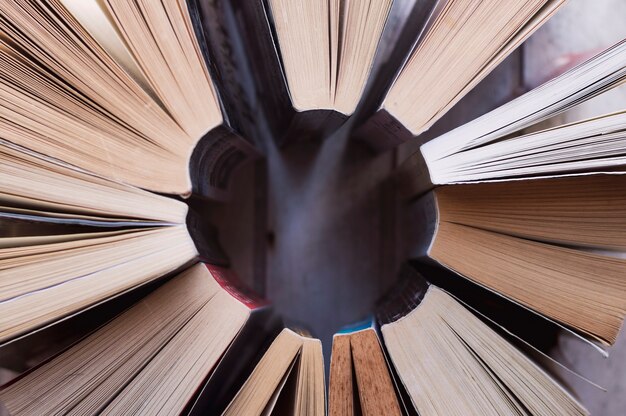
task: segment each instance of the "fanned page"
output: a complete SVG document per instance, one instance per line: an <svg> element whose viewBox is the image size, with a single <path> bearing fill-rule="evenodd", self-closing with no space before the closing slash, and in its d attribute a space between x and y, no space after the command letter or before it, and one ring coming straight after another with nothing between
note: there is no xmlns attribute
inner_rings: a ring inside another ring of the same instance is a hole
<svg viewBox="0 0 626 416"><path fill-rule="evenodd" d="M283 329L276 337L237 394L222 415L245 415L294 414L306 416L323 416L325 412L325 394L322 346L319 340L300 335L289 329Z"/></svg>
<svg viewBox="0 0 626 416"><path fill-rule="evenodd" d="M623 40L594 57L536 88L482 116L426 143L420 148L428 164L435 171L445 166L447 157L494 142L499 139L559 113L623 83L626 76L626 40Z"/></svg>
<svg viewBox="0 0 626 416"><path fill-rule="evenodd" d="M625 201L626 178L622 175L592 175L560 179L548 179L468 185L455 185L438 188L435 192L439 214L437 230L428 255L443 265L488 288L606 345L614 344L626 314L626 284L622 276L626 261L618 255L625 247L624 232L626 225Z"/></svg>
<svg viewBox="0 0 626 416"><path fill-rule="evenodd" d="M31 331L173 271L194 259L198 254L185 226L136 229L110 236L106 233L90 238L78 238L67 241L21 247L9 247L0 249L0 263L3 285L0 291L0 342L7 341L26 332Z"/></svg>
<svg viewBox="0 0 626 416"><path fill-rule="evenodd" d="M270 413L284 387L285 383L291 372L296 371L303 343L302 337L288 329L284 329L274 340L238 393L223 413L224 416L248 414L253 414L257 415ZM265 413L267 408L269 412Z"/></svg>
<svg viewBox="0 0 626 416"><path fill-rule="evenodd" d="M570 415L587 415L587 411L553 379L523 354L502 338L444 291L431 286L420 304L406 316L397 321L382 326L382 332L392 361L419 415L494 415L513 414Z"/></svg>
<svg viewBox="0 0 626 416"><path fill-rule="evenodd" d="M221 122L221 116L212 86L195 40L187 12L178 2L152 3L143 10L161 35L176 38L177 42L148 36L148 28L136 25L133 21L118 21L120 27L112 27L106 13L77 13L76 17L57 0L38 5L25 0L0 4L0 29L4 35L0 45L1 68L0 73L1 125L7 140L108 178L163 193L188 194L191 190L189 160L196 143L207 130ZM119 47L127 45L132 55L118 63L106 48L113 48L110 43L101 44L96 40L119 30L123 37L116 44L117 55L123 54ZM166 62L153 60L153 54L164 50L167 62L177 62L173 70ZM172 79L160 80L157 89L154 75L172 72ZM100 23L81 26L79 19L100 18ZM178 106L188 112L190 118L179 116L171 109ZM99 28L105 31L94 36L89 32ZM137 75L137 67L141 68L144 77ZM183 87L176 89L176 84L184 80ZM127 10L124 15L129 18L133 12ZM145 78L146 82L138 82L135 78ZM146 91L146 83L153 87ZM140 63L132 68L133 61Z"/></svg>
<svg viewBox="0 0 626 416"><path fill-rule="evenodd" d="M392 2L388 0L378 1L315 0L303 2L296 2L285 0L270 0L269 4L286 79L294 108L299 111L326 109L331 109L346 115L353 113L360 99L372 67L374 57Z"/></svg>
<svg viewBox="0 0 626 416"><path fill-rule="evenodd" d="M120 31L154 90L167 110L182 128L193 138L197 139L222 122L221 112L212 81L199 48L188 12L186 0L166 0L158 2L147 0L132 2L117 0L104 0Z"/></svg>
<svg viewBox="0 0 626 416"><path fill-rule="evenodd" d="M250 311L222 290L212 278L204 265L196 265L177 276L134 306L64 352L28 373L0 391L0 398L12 414L83 414L133 412L142 412L178 415L202 385L216 363L246 321ZM176 363L165 368L162 363ZM57 383L58 379L65 379L64 383ZM159 371L159 377L155 378L155 371ZM66 374L74 374L67 380Z"/></svg>
<svg viewBox="0 0 626 416"><path fill-rule="evenodd" d="M626 150L626 110L615 113L608 114L585 120L507 139L451 155L428 166L430 178L434 184L442 184L521 177L569 175L578 172L620 170L626 160L625 154Z"/></svg>
<svg viewBox="0 0 626 416"><path fill-rule="evenodd" d="M67 219L89 216L94 220L107 221L131 221L152 222L156 225L161 224L184 224L187 213L187 207L184 203L102 178L51 159L5 141L0 141L0 205L4 205L53 212L57 217L61 216Z"/></svg>
<svg viewBox="0 0 626 416"><path fill-rule="evenodd" d="M172 271L196 257L198 253L185 225L187 206L181 202L97 177L5 142L0 142L0 216L3 224L0 240L0 343L58 320Z"/></svg>
<svg viewBox="0 0 626 416"><path fill-rule="evenodd" d="M564 0L537 0L520 2L513 0L466 1L448 0L429 24L429 28L419 41L388 92L381 106L415 136L427 130L455 103L487 74L564 3Z"/></svg>

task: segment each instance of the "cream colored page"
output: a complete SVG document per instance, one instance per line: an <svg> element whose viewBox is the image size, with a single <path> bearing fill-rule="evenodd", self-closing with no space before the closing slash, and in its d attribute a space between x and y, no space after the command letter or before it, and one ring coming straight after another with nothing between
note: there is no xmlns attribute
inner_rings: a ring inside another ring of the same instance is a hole
<svg viewBox="0 0 626 416"><path fill-rule="evenodd" d="M154 96L153 92L149 85L148 81L121 37L101 0L60 0L69 12L70 11L79 22L118 63L148 92Z"/></svg>

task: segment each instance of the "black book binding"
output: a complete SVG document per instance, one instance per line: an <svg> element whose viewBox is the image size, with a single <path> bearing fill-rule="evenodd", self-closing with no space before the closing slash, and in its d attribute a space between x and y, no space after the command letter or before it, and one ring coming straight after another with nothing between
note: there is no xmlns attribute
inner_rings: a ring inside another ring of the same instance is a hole
<svg viewBox="0 0 626 416"><path fill-rule="evenodd" d="M199 254L199 260L204 263L221 266L228 266L230 262L227 255L219 243L217 228L212 224L195 208L190 206L187 213L186 223L188 232L194 243Z"/></svg>
<svg viewBox="0 0 626 416"><path fill-rule="evenodd" d="M430 287L430 283L418 272L413 268L405 264L399 274L398 282L386 295L381 298L376 307L375 317L377 321L381 326L396 321L405 316L413 310L420 304Z"/></svg>
<svg viewBox="0 0 626 416"><path fill-rule="evenodd" d="M224 92L225 87L222 81L222 73L219 66L214 63L210 39L206 35L200 10L196 1L188 1L188 7L189 13L200 48L212 78L223 118L223 123L207 132L198 142L192 154L189 165L193 194L199 196L220 200L228 199L229 182L233 172L247 161L252 160L260 155L253 144L242 136L251 137L252 131L245 129L240 117L232 115L239 115L238 108L233 107ZM248 101L248 97L242 96L237 96L237 101L243 105Z"/></svg>
<svg viewBox="0 0 626 416"><path fill-rule="evenodd" d="M376 151L382 151L391 149L415 136L390 114L381 104L390 88L395 81L411 53L421 40L423 35L426 31L428 25L438 13L445 2L434 0L413 0L409 11L406 6L410 1L396 1L393 5L383 34L382 45L376 55L372 80L368 85L366 98L358 112L354 137L363 141Z"/></svg>
<svg viewBox="0 0 626 416"><path fill-rule="evenodd" d="M203 136L197 144L192 154L189 165L193 195L222 201L228 199L230 180L234 171L248 161L256 157L257 153L254 148L225 125L220 125Z"/></svg>
<svg viewBox="0 0 626 416"><path fill-rule="evenodd" d="M313 139L326 136L343 124L347 117L333 110L321 110L299 111L294 108L290 95L274 28L269 7L266 0L235 0L231 1L211 0L191 0L190 7L199 17L216 81L223 94L223 103L227 110L237 120L233 121L241 131L258 141L274 140L278 146L294 140Z"/></svg>

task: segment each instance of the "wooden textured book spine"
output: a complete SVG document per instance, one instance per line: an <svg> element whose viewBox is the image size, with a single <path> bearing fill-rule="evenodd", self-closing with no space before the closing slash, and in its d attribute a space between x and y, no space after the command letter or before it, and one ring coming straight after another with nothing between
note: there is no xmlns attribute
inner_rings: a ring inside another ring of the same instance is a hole
<svg viewBox="0 0 626 416"><path fill-rule="evenodd" d="M401 411L399 403L385 358L383 354L380 341L375 330L371 328L367 330L357 331L351 335L351 348L353 364L355 371L361 406L364 415L376 415L383 414L391 416L401 416Z"/></svg>
<svg viewBox="0 0 626 416"><path fill-rule="evenodd" d="M353 365L351 355L350 336L347 334L335 334L333 340L329 376L329 395L328 412L329 416L350 416L355 414L354 403L356 397L354 393L355 388L354 383Z"/></svg>

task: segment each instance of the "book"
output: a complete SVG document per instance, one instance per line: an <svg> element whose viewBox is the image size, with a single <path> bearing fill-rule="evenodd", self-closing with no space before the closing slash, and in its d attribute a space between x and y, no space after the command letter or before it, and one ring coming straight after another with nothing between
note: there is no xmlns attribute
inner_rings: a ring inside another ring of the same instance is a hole
<svg viewBox="0 0 626 416"><path fill-rule="evenodd" d="M586 61L540 86L472 121L426 143L401 166L399 175L405 195L410 197L424 193L435 185L461 182L494 180L526 176L560 176L592 170L613 170L623 164L620 132L624 127L624 112L620 111L524 134L520 131L565 111L581 103L620 85L626 77L626 41L622 40Z"/></svg>
<svg viewBox="0 0 626 416"><path fill-rule="evenodd" d="M2 41L2 88L2 129L7 132L2 138L32 151L61 160L69 165L116 181L161 193L189 196L192 192L212 198L226 198L231 171L256 154L253 145L231 128L221 107L219 93L216 89L184 0L171 0L154 5L113 0L99 1L54 0L41 6L25 0L4 4L1 9L3 18L0 27L5 35Z"/></svg>
<svg viewBox="0 0 626 416"><path fill-rule="evenodd" d="M178 275L136 304L55 357L29 371L0 389L0 399L11 414L54 413L117 414L121 411L167 414L179 414L192 403L220 362L236 337L241 332L257 309L265 307L265 303L246 294L234 296L233 287L222 287L220 281L226 271L217 267L197 264Z"/></svg>
<svg viewBox="0 0 626 416"><path fill-rule="evenodd" d="M511 1L440 1L433 6L417 41L412 47L374 111L355 129L354 136L364 141L376 150L389 149L426 131L509 54L555 13L565 0L538 0L523 2Z"/></svg>
<svg viewBox="0 0 626 416"><path fill-rule="evenodd" d="M87 172L77 170L59 161L42 156L4 141L0 146L2 181L0 185L0 261L3 285L0 289L0 345L78 313L110 298L159 278L199 259L216 264L227 265L228 261L220 247L216 233L202 216L182 202L112 181Z"/></svg>
<svg viewBox="0 0 626 416"><path fill-rule="evenodd" d="M381 329L390 358L415 408L420 415L472 415L525 413L548 415L574 414L587 415L587 410L550 376L520 351L506 341L444 291L431 284L421 275L417 275L413 285L415 293L404 292L391 308L397 312L382 312ZM396 320L387 321L383 316L392 317ZM400 313L399 304L405 307L404 311Z"/></svg>
<svg viewBox="0 0 626 416"><path fill-rule="evenodd" d="M330 416L362 414L367 415L401 415L402 413L393 382L376 328L376 321L371 318L364 321L343 329L333 336L329 381L328 412Z"/></svg>
<svg viewBox="0 0 626 416"><path fill-rule="evenodd" d="M225 416L247 414L279 414L324 415L326 410L325 397L324 369L321 342L304 334L299 334L287 328L282 330L274 340L233 400L223 413Z"/></svg>
<svg viewBox="0 0 626 416"><path fill-rule="evenodd" d="M430 17L439 12L444 2L436 0L409 0L405 1L394 1L390 9L388 18L374 60L373 66L363 99L359 105L355 116L354 125L358 126L364 123L371 115L375 113L395 78L399 69L403 65L412 49L419 40L421 35L427 28L426 24Z"/></svg>
<svg viewBox="0 0 626 416"><path fill-rule="evenodd" d="M460 275L576 331L591 340L605 346L613 344L622 325L626 311L626 286L621 278L625 260L618 255L624 248L623 233L625 216L622 210L626 177L618 174L591 174L578 177L534 179L520 181L453 185L436 188L412 204L408 213L411 226L408 234L410 257L440 264Z"/></svg>
<svg viewBox="0 0 626 416"><path fill-rule="evenodd" d="M340 127L355 110L360 100L373 65L374 57L392 4L392 0L352 2L340 0L315 0L302 3L280 0L264 0L221 2L198 0L195 3L203 22L211 53L218 69L218 75L224 85L225 98L236 111L246 115L248 123L256 125L256 133L281 145L294 140L325 137Z"/></svg>

